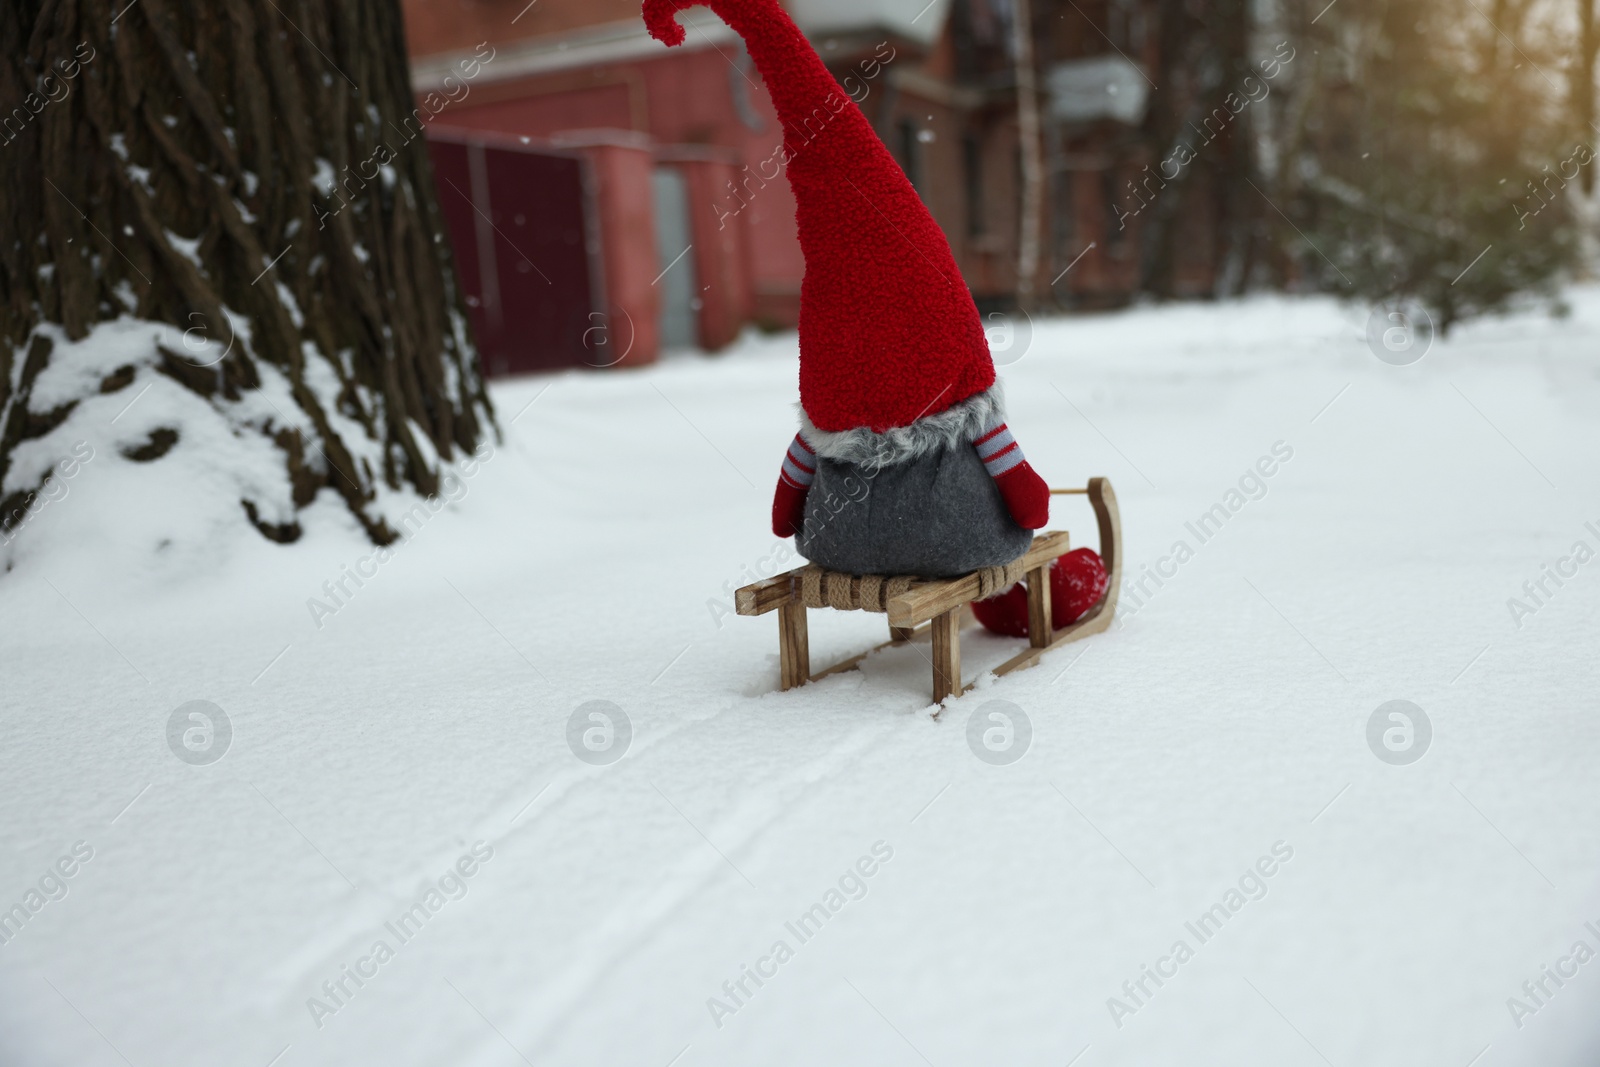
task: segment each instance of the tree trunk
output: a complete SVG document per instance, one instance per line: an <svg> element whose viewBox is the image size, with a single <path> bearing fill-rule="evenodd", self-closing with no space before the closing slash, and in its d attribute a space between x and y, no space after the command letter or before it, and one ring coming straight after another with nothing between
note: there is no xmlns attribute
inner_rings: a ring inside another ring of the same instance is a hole
<svg viewBox="0 0 1600 1067"><path fill-rule="evenodd" d="M296 411L237 425L234 432L264 434L281 449L296 510L327 486L339 494L375 543L388 543L396 534L374 507L379 484L436 494L441 459L475 448L494 418L477 364L410 82L398 0L12 0L0 7L0 142L6 176L0 195L0 490L17 444L47 433L69 416L76 399L41 412L32 387L51 360L53 332L77 341L108 320L127 317L175 326L211 354L204 359L152 342L145 364L216 403L260 390L265 375L286 382ZM297 522L264 522L248 498L242 508L263 534L284 541L299 535ZM125 367L99 384L101 393L130 388L136 367ZM13 488L0 505L1 530L29 488Z"/></svg>
<svg viewBox="0 0 1600 1067"><path fill-rule="evenodd" d="M1172 159L1183 145L1193 153L1194 162L1178 167L1173 175L1162 173L1161 193L1141 219L1139 254L1139 290L1163 300L1176 297L1182 224L1199 214L1215 221L1209 267L1215 296L1229 296L1242 289L1262 234L1262 204L1247 182L1253 172L1249 114L1244 114L1212 141L1200 135L1208 116L1227 114L1226 98L1246 93L1245 79L1254 73L1248 61L1249 6L1241 0L1158 0L1155 9L1160 35L1155 83L1163 88L1153 94L1141 137L1157 162ZM1193 176L1203 172L1209 180L1209 188Z"/></svg>
<svg viewBox="0 0 1600 1067"><path fill-rule="evenodd" d="M1141 211L1138 233L1138 292L1169 300L1175 291L1179 219L1204 208L1191 201L1193 165L1186 165L1170 176L1161 171L1160 162L1171 158L1181 144L1197 149L1193 130L1205 113L1203 104L1222 79L1217 64L1206 62L1206 29L1201 17L1207 8L1180 0L1157 0L1153 9L1158 30L1157 65L1152 81L1169 90L1152 92L1140 137L1155 162L1152 166L1165 182L1151 209ZM1187 92L1176 91L1179 85L1189 87Z"/></svg>
<svg viewBox="0 0 1600 1067"><path fill-rule="evenodd" d="M1030 0L1013 0L1012 24L1021 171L1016 296L1018 306L1026 312L1034 308L1040 253L1044 175L1033 39L1033 22Z"/></svg>
<svg viewBox="0 0 1600 1067"><path fill-rule="evenodd" d="M1259 178L1255 164L1255 139L1261 110L1253 103L1242 112L1220 142L1212 166L1216 190L1217 214L1216 240L1211 267L1213 295L1220 298L1236 295L1245 289L1247 265L1252 258L1265 205L1251 183ZM1250 84L1260 84L1249 58L1252 25L1251 4L1237 0L1216 0L1212 7L1218 16L1214 24L1214 58L1224 73L1223 92L1216 102L1225 108L1229 94L1244 96Z"/></svg>
<svg viewBox="0 0 1600 1067"><path fill-rule="evenodd" d="M1595 82L1597 55L1600 51L1600 28L1597 28L1596 5L1600 0L1578 0L1580 27L1577 62L1573 66L1573 82L1572 91L1575 117L1580 136L1592 144L1600 128L1596 122L1596 91ZM1583 168L1582 189L1586 195L1592 194L1595 186L1594 166Z"/></svg>

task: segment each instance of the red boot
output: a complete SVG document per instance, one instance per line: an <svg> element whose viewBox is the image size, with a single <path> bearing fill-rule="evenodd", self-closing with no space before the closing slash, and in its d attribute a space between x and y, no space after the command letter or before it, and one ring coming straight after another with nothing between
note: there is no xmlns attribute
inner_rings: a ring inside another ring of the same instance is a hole
<svg viewBox="0 0 1600 1067"><path fill-rule="evenodd" d="M1053 628L1059 629L1079 619L1100 601L1108 585L1107 572L1098 554L1089 548L1079 548L1053 561L1049 564ZM987 630L1006 636L1024 637L1028 635L1028 611L1025 585L1019 583L999 595L972 603L974 615Z"/></svg>

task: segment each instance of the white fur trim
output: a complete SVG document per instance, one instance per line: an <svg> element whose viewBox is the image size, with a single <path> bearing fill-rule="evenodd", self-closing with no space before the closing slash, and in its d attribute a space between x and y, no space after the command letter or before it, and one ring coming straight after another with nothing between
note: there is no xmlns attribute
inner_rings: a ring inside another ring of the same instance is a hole
<svg viewBox="0 0 1600 1067"><path fill-rule="evenodd" d="M801 407L800 413L801 435L819 457L851 463L871 471L916 459L940 449L969 442L1006 420L1002 385L998 379L990 388L957 403L944 410L921 418L909 425L877 433L864 426L845 431L826 431L816 428Z"/></svg>

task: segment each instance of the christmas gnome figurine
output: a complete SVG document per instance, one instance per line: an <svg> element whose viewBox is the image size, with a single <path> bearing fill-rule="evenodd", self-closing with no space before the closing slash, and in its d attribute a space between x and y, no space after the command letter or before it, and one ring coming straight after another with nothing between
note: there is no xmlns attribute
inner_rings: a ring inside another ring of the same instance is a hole
<svg viewBox="0 0 1600 1067"><path fill-rule="evenodd" d="M672 46L685 40L675 12L704 2L740 34L765 82L783 126L782 159L796 200L799 239L806 262L799 317L801 426L783 462L773 506L773 530L780 537L796 535L799 554L824 568L851 573L948 577L1010 562L1023 554L1048 518L1049 492L1006 427L1003 400L979 315L943 234L901 169L777 0L644 0L643 17L652 36ZM828 505L806 507L808 494Z"/></svg>

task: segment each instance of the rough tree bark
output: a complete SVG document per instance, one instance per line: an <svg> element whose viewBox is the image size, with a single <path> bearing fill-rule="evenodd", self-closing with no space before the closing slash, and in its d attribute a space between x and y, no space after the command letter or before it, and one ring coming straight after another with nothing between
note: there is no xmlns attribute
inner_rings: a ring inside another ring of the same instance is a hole
<svg viewBox="0 0 1600 1067"><path fill-rule="evenodd" d="M305 417L257 428L280 446L298 509L326 486L339 494L375 543L391 542L396 533L372 507L379 485L437 493L439 459L475 447L492 428L492 414L468 330L408 73L398 0L9 0L0 7L0 364L0 485L17 443L45 434L69 416L71 407L37 412L30 403L31 386L51 359L52 344L39 327L53 323L74 341L105 320L129 315L236 342L215 366L200 366L167 348L150 354L158 369L202 396L232 399L260 385L263 363L280 370ZM265 523L244 500L251 521L269 538L293 540L298 523ZM332 368L338 382L320 386L306 371L312 357ZM335 411L370 440L348 441L329 421ZM0 500L0 527L16 508ZM125 387L113 374L101 391Z"/></svg>

